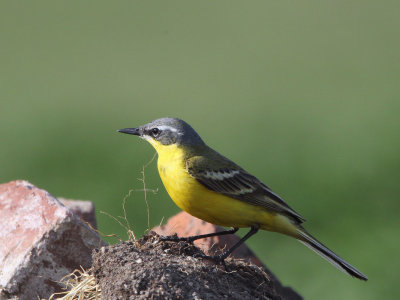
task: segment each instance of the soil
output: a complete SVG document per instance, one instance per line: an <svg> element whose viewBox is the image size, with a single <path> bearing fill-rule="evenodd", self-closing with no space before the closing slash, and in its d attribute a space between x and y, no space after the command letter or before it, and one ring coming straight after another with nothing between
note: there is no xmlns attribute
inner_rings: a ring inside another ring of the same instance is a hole
<svg viewBox="0 0 400 300"><path fill-rule="evenodd" d="M93 251L93 259L92 272L101 286L102 299L112 300L133 299L283 299L278 294L274 282L262 268L238 259L225 259L226 266L216 264L210 260L192 257L197 254L202 253L200 249L191 244L184 242L161 241L156 233L150 231L150 234L135 242L126 242L119 244L106 246Z"/></svg>

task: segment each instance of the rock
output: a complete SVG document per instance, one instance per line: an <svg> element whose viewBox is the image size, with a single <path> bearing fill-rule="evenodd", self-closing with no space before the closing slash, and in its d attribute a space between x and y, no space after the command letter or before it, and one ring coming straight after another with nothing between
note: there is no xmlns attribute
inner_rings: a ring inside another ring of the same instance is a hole
<svg viewBox="0 0 400 300"><path fill-rule="evenodd" d="M80 217L83 221L88 223L90 224L92 228L97 229L97 224L94 203L90 201L76 200L67 199L58 197L59 202L60 201L67 207L73 211L73 213Z"/></svg>
<svg viewBox="0 0 400 300"><path fill-rule="evenodd" d="M100 239L97 233L92 230L77 216L57 199L46 191L38 188L25 181L15 181L0 185L0 299L29 299L48 298L52 293L61 291L57 281L81 266L87 268L91 266L91 250L102 246L106 243Z"/></svg>
<svg viewBox="0 0 400 300"><path fill-rule="evenodd" d="M170 218L164 226L158 226L152 229L160 235L164 235L164 236L176 234L180 237L184 237L211 233L215 232L224 231L225 229L221 227L204 221L192 216L185 212L181 212ZM297 300L303 298L292 289L289 287L284 287L277 278L254 254L244 243L229 256L236 258L243 259L263 268L274 282L275 288L282 298L283 299ZM231 234L201 239L194 241L194 244L209 255L213 255L231 247L240 240L240 237L236 235Z"/></svg>

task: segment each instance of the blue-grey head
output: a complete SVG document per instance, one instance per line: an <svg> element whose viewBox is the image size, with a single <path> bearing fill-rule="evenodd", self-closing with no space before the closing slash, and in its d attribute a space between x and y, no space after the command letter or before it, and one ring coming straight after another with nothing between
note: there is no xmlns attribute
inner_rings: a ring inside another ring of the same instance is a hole
<svg viewBox="0 0 400 300"><path fill-rule="evenodd" d="M154 146L157 144L168 145L172 145L174 144L179 146L182 145L186 146L195 145L204 145L204 143L200 137L196 132L189 124L182 120L177 118L160 118L144 125L140 126L136 128L127 128L118 130L118 132L129 134L136 135L148 141Z"/></svg>

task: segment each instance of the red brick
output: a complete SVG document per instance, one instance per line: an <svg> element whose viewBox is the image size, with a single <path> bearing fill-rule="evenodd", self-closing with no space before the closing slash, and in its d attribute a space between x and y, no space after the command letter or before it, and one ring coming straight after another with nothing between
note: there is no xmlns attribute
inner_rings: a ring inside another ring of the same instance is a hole
<svg viewBox="0 0 400 300"><path fill-rule="evenodd" d="M94 203L90 201L78 200L67 199L58 197L58 200L67 207L72 210L74 214L78 215L83 221L89 223L92 228L97 229L97 223Z"/></svg>
<svg viewBox="0 0 400 300"><path fill-rule="evenodd" d="M0 186L0 299L28 299L47 298L51 293L59 291L58 280L80 266L91 267L91 250L105 244L94 231L89 228L83 221L57 199L46 191L38 188L25 181L14 181Z"/></svg>

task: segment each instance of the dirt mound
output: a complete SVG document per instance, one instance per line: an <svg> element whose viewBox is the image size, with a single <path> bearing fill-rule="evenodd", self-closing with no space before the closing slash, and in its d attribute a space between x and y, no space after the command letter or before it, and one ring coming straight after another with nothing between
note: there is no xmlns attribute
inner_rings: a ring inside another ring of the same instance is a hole
<svg viewBox="0 0 400 300"><path fill-rule="evenodd" d="M92 272L100 284L102 292L102 298L110 300L123 299L251 299L281 299L275 289L274 283L261 268L243 261L227 259L226 264L227 268L207 260L193 257L196 253L203 253L198 248L191 244L180 242L161 241L156 233L152 232L135 243L129 242L107 246L94 250Z"/></svg>

